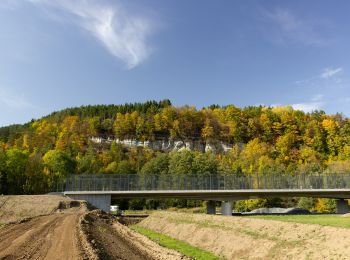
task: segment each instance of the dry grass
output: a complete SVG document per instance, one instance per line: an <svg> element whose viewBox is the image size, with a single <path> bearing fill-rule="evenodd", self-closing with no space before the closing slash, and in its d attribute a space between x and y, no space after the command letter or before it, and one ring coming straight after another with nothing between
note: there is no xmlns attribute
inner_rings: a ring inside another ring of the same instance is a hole
<svg viewBox="0 0 350 260"><path fill-rule="evenodd" d="M155 212L151 216L139 223L139 225L189 243L191 245L211 252L218 256L228 259L350 259L350 230L341 228L331 227L309 224L292 223L243 217L209 216L211 215L167 212Z"/></svg>
<svg viewBox="0 0 350 260"><path fill-rule="evenodd" d="M21 195L19 196L0 196L0 224L4 224L21 220L25 218L28 218L37 216L50 214L54 212L59 206L60 202L65 201L70 201L70 199L64 197L51 195Z"/></svg>

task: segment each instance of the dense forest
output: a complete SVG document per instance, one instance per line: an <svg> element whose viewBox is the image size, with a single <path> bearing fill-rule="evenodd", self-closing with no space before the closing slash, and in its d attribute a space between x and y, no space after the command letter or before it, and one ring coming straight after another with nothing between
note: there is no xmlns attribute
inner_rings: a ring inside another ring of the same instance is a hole
<svg viewBox="0 0 350 260"><path fill-rule="evenodd" d="M200 109L191 106L175 107L167 100L120 105L106 105L86 106L62 110L23 125L14 125L0 128L0 194L27 194L49 192L58 180L72 174L145 174L257 174L262 175L271 173L282 174L319 174L348 173L350 169L350 120L340 114L328 115L321 111L306 113L296 110L291 107L275 107L253 106L242 108L232 105L224 106L214 105ZM176 140L220 141L229 144L232 149L226 153L202 153L197 151L163 152L140 147L128 149L114 142L106 147L91 142L90 137L118 138L119 140L132 139L143 141L162 140Z"/></svg>

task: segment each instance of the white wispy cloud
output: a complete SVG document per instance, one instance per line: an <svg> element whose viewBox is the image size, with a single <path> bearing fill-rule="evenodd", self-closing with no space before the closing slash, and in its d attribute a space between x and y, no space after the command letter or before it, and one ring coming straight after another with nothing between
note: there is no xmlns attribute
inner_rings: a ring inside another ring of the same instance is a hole
<svg viewBox="0 0 350 260"><path fill-rule="evenodd" d="M319 90L332 87L333 88L338 87L338 88L342 85L343 81L343 75L342 75L344 71L343 67L328 67L324 69L320 71L320 73L305 79L295 81L294 83L300 86L310 88L318 88Z"/></svg>
<svg viewBox="0 0 350 260"><path fill-rule="evenodd" d="M13 92L6 88L0 87L0 104L1 104L9 108L18 110L22 109L33 108L34 106L29 102L25 99L23 95L14 94Z"/></svg>
<svg viewBox="0 0 350 260"><path fill-rule="evenodd" d="M26 0L37 6L43 7L50 11L52 15L48 15L57 21L57 18L70 22L86 31L96 39L114 56L125 62L129 69L134 68L148 58L152 51L152 49L147 42L148 38L154 31L155 25L150 19L138 14L131 13L123 8L119 1L111 2L114 4L108 4L104 1L90 0Z"/></svg>
<svg viewBox="0 0 350 260"><path fill-rule="evenodd" d="M310 99L310 101L301 103L292 104L293 109L298 110L300 110L306 112L306 113L322 109L325 103L323 100L323 97L325 97L321 94L317 94Z"/></svg>
<svg viewBox="0 0 350 260"><path fill-rule="evenodd" d="M306 19L293 13L291 10L279 8L272 10L263 10L262 13L263 15L270 23L267 29L269 34L275 41L282 42L295 42L304 44L309 45L323 45L329 43L329 38L324 36L320 31L328 27L327 23L315 20Z"/></svg>
<svg viewBox="0 0 350 260"><path fill-rule="evenodd" d="M309 103L302 103L292 104L293 109L298 110L304 111L304 112L308 113L313 111L318 110L321 108L320 104L316 102L311 102Z"/></svg>
<svg viewBox="0 0 350 260"><path fill-rule="evenodd" d="M324 79L328 79L343 71L343 68L341 67L337 67L339 68L325 68L321 74L320 77Z"/></svg>

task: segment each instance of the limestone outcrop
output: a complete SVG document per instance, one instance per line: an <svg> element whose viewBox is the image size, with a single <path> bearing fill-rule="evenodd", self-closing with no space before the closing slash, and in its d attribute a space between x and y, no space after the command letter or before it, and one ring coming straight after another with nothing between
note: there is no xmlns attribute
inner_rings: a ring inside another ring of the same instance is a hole
<svg viewBox="0 0 350 260"><path fill-rule="evenodd" d="M232 149L232 145L219 141L211 140L213 141L194 140L190 141L172 140L163 140L145 141L141 141L134 139L125 139L123 140L111 138L91 137L90 140L91 142L99 144L109 144L115 142L129 148L138 147L142 147L160 151L168 151L166 152L174 151L178 151L185 150L205 152L221 153L225 153Z"/></svg>

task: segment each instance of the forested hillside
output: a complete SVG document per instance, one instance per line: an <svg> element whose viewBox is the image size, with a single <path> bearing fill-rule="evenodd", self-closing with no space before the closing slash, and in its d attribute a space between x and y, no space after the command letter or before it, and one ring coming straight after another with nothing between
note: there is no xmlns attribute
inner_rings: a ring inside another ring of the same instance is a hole
<svg viewBox="0 0 350 260"><path fill-rule="evenodd" d="M258 174L262 175L272 173L284 174L349 172L350 168L350 120L339 114L327 115L320 110L309 114L294 110L290 107L253 107L239 108L233 105L222 107L215 105L199 110L191 106L174 107L168 99L159 102L153 101L142 103L119 105L101 105L67 109L53 113L41 119L32 121L24 125L17 125L0 128L0 194L44 193L50 190L57 180L71 174L192 174L216 173L229 174ZM223 141L233 148L227 153L202 153L195 151L183 151L166 153L140 147L128 149L116 143L102 146L89 141L91 137L105 137L145 141L160 140L176 140Z"/></svg>

